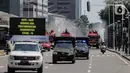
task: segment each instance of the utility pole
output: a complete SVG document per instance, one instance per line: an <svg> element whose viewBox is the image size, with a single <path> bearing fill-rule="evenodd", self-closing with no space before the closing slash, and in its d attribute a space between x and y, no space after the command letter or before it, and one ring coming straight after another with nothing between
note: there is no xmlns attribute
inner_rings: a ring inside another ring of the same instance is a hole
<svg viewBox="0 0 130 73"><path fill-rule="evenodd" d="M113 47L115 51L115 4L114 2L113 11Z"/></svg>

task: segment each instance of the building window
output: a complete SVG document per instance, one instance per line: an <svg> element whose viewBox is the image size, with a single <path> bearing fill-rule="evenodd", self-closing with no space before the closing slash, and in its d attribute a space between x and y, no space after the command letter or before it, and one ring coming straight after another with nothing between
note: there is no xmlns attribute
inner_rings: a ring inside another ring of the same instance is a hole
<svg viewBox="0 0 130 73"><path fill-rule="evenodd" d="M69 11L60 11L62 12L58 12L61 13L69 13Z"/></svg>
<svg viewBox="0 0 130 73"><path fill-rule="evenodd" d="M4 0L0 0L0 5L3 5L4 4Z"/></svg>
<svg viewBox="0 0 130 73"><path fill-rule="evenodd" d="M56 4L61 5L69 5L71 3L67 3L59 2Z"/></svg>
<svg viewBox="0 0 130 73"><path fill-rule="evenodd" d="M64 9L68 9L69 8L65 6Z"/></svg>
<svg viewBox="0 0 130 73"><path fill-rule="evenodd" d="M23 8L23 11L33 11L33 8Z"/></svg>
<svg viewBox="0 0 130 73"><path fill-rule="evenodd" d="M37 11L42 13L43 11L40 9L35 9L36 13Z"/></svg>
<svg viewBox="0 0 130 73"><path fill-rule="evenodd" d="M64 9L61 7L57 7L57 9Z"/></svg>
<svg viewBox="0 0 130 73"><path fill-rule="evenodd" d="M68 0L57 0L60 1L70 1Z"/></svg>
<svg viewBox="0 0 130 73"><path fill-rule="evenodd" d="M57 13L59 11L53 11L50 13Z"/></svg>
<svg viewBox="0 0 130 73"><path fill-rule="evenodd" d="M49 2L48 5L53 5L55 3Z"/></svg>

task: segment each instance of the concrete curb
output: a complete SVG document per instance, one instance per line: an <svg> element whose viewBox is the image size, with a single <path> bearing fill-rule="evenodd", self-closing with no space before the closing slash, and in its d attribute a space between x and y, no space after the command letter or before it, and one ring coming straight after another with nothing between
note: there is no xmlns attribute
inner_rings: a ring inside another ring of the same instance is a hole
<svg viewBox="0 0 130 73"><path fill-rule="evenodd" d="M113 52L121 56L129 61L130 61L130 59L127 57L123 55L116 51L110 50L112 49L107 49L108 51Z"/></svg>

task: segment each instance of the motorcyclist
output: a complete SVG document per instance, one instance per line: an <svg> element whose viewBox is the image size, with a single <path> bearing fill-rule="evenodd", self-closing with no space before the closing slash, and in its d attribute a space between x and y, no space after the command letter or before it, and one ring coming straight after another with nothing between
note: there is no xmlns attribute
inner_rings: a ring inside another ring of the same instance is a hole
<svg viewBox="0 0 130 73"><path fill-rule="evenodd" d="M105 51L106 53L106 47L104 42L102 42L101 47L102 48L100 48L102 53L104 54Z"/></svg>

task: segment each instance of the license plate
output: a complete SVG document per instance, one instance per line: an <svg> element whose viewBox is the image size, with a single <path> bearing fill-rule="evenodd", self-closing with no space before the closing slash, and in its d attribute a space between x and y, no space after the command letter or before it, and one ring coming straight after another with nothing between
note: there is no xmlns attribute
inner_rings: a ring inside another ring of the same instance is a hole
<svg viewBox="0 0 130 73"><path fill-rule="evenodd" d="M60 59L65 59L65 57L60 57Z"/></svg>
<svg viewBox="0 0 130 73"><path fill-rule="evenodd" d="M21 63L23 64L27 64L29 62L25 60L22 60Z"/></svg>

